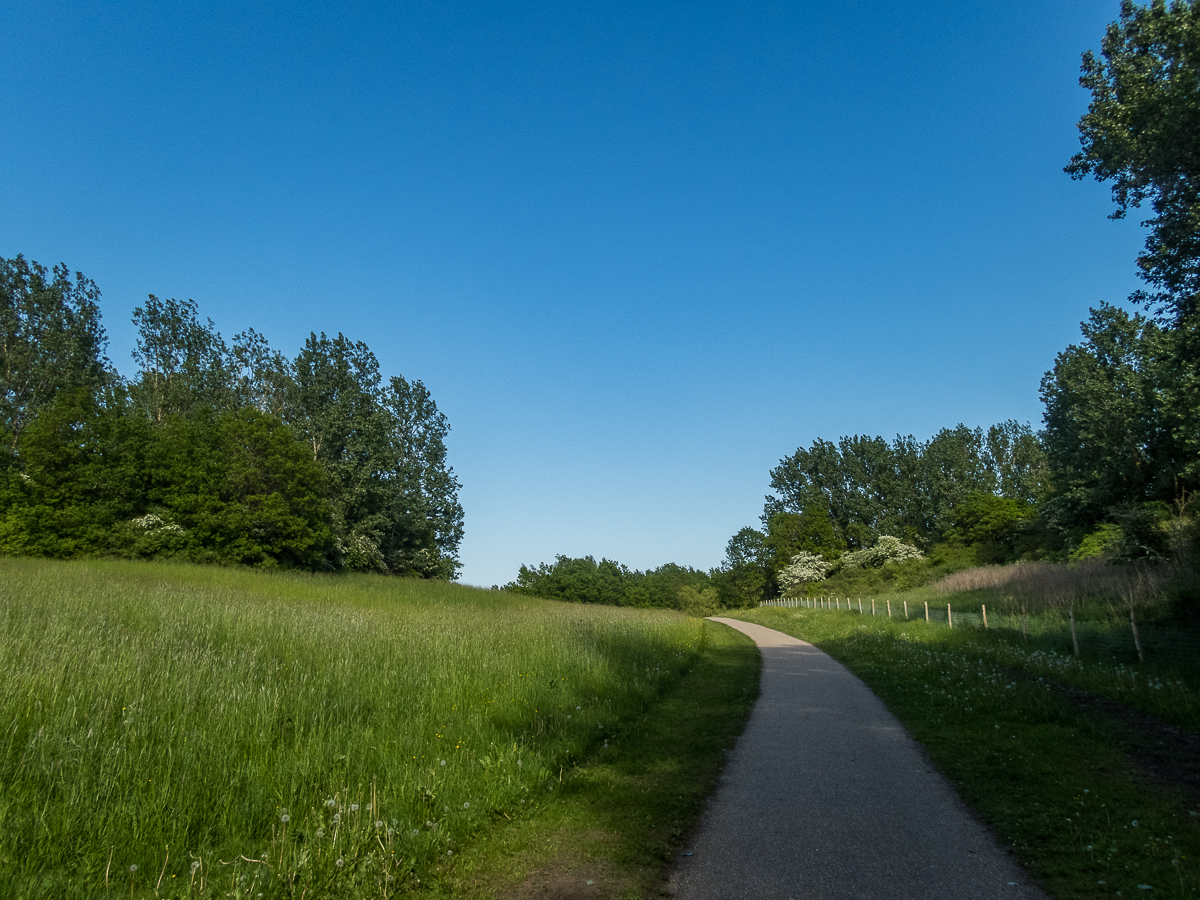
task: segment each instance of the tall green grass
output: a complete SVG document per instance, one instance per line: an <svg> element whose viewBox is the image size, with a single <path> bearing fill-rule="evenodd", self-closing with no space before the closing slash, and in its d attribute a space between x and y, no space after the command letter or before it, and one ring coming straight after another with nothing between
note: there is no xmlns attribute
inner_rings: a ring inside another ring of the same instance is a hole
<svg viewBox="0 0 1200 900"><path fill-rule="evenodd" d="M322 577L149 564L0 560L0 895L79 897L101 894L177 896L382 896L413 884L488 822L554 790L560 770L645 707L680 675L701 648L702 625L675 614L565 605L451 585L369 577Z"/></svg>

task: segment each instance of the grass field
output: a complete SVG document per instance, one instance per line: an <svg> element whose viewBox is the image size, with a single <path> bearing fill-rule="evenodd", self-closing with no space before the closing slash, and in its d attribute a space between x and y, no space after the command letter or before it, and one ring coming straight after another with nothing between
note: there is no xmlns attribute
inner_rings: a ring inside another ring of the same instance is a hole
<svg viewBox="0 0 1200 900"><path fill-rule="evenodd" d="M554 802L557 792L588 796L581 786L653 757L644 746L623 762L610 755L648 739L657 708L676 730L653 741L678 741L683 731L711 769L750 708L757 671L753 651L722 638L720 660L710 652L712 626L674 613L567 605L450 585L371 577L318 577L168 565L0 559L0 896L389 896L411 891L487 893L515 878L489 836L553 813L561 835L573 819ZM716 664L736 689L720 728L697 711L679 689L684 679L711 678ZM666 816L677 839L699 807L693 788L686 803L642 809L644 817ZM661 760L658 773L620 776L659 784L658 794L690 781ZM612 865L634 867L632 883L648 879L644 855ZM650 826L626 821L639 834ZM542 859L530 848L519 858Z"/></svg>
<svg viewBox="0 0 1200 900"><path fill-rule="evenodd" d="M1019 632L999 632L845 611L802 608L763 608L733 615L811 641L845 664L882 699L1025 866L1058 898L1125 896L1194 896L1200 889L1200 749L1196 659L1137 662L1135 658L1075 658L1060 635L1047 643L1025 641ZM904 597L891 598L895 610Z"/></svg>

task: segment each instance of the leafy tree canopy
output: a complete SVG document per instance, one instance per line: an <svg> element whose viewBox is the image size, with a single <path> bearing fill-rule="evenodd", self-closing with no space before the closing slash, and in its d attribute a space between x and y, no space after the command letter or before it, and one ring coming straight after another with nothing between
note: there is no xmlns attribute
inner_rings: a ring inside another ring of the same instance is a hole
<svg viewBox="0 0 1200 900"><path fill-rule="evenodd" d="M1099 58L1090 51L1083 55L1081 85L1093 94L1089 109L1078 123L1082 148L1065 169L1074 179L1092 175L1099 181L1111 181L1116 218L1148 201L1155 214L1143 223L1151 229L1137 263L1152 292L1138 291L1133 298L1158 310L1167 320L1176 321L1196 311L1200 294L1200 2L1196 0L1155 0L1147 7L1123 0L1119 20L1108 27Z"/></svg>

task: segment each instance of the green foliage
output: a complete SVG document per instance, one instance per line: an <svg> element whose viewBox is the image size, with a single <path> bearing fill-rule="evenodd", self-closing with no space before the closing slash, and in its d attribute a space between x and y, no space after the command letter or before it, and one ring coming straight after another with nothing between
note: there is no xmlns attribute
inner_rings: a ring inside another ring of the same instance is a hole
<svg viewBox="0 0 1200 900"><path fill-rule="evenodd" d="M1076 542L1102 522L1143 515L1128 511L1142 509L1146 503L1173 503L1197 488L1200 478L1200 461L1196 454L1196 436L1200 429L1200 408L1191 405L1197 384L1196 366L1186 361L1194 335L1190 319L1177 329L1168 329L1104 304L1082 326L1086 340L1059 353L1053 370L1043 378L1041 393L1046 406L1046 446L1056 488L1046 510L1077 535ZM1163 548L1139 538L1146 547L1142 555L1162 554Z"/></svg>
<svg viewBox="0 0 1200 900"><path fill-rule="evenodd" d="M716 614L719 608L718 595L716 589L711 587L699 588L687 584L679 586L677 593L677 607L681 612L693 617L702 618Z"/></svg>
<svg viewBox="0 0 1200 900"><path fill-rule="evenodd" d="M1101 59L1090 52L1084 53L1080 84L1093 94L1088 111L1078 122L1082 148L1065 169L1076 180L1092 174L1099 182L1111 181L1116 219L1149 200L1155 215L1143 223L1150 230L1138 262L1143 278L1156 290L1152 295L1139 290L1133 299L1158 308L1165 316L1176 322L1197 312L1200 284L1200 89L1200 4L1193 0L1155 0L1147 7L1123 0L1119 21L1110 25L1102 43Z"/></svg>
<svg viewBox="0 0 1200 900"><path fill-rule="evenodd" d="M1119 553L1123 540L1123 534L1120 526L1113 523L1102 523L1086 536L1070 554L1072 560L1080 561L1093 558L1110 559Z"/></svg>
<svg viewBox="0 0 1200 900"><path fill-rule="evenodd" d="M1009 421L984 430L962 427L943 429L925 444L899 435L890 445L880 437L844 436L836 445L818 438L809 449L800 448L771 471L771 485L775 493L767 498L763 516L764 524L783 512L827 520L836 535L836 542L825 541L825 547L859 549L871 546L881 534L891 534L927 546L939 540L951 523L951 511L974 492L995 493L1018 502L1035 503L1046 494L1047 470L1045 454L1029 426Z"/></svg>
<svg viewBox="0 0 1200 900"><path fill-rule="evenodd" d="M535 568L521 565L516 581L505 586L505 590L527 595L578 603L657 608L680 608L682 590L689 589L688 602L707 603L717 598L707 573L669 563L655 569L642 572L608 559L597 561L591 556L573 559L559 554L554 564L541 563Z"/></svg>
<svg viewBox="0 0 1200 900"><path fill-rule="evenodd" d="M164 526L141 528L146 534L134 547L141 555L172 555L191 560L254 565L284 565L317 568L330 544L328 503L324 500L325 473L280 421L250 408L216 415L205 409L187 418L171 415L156 430L146 453L150 508L179 531L163 534Z"/></svg>
<svg viewBox="0 0 1200 900"><path fill-rule="evenodd" d="M765 536L754 528L746 527L733 536L727 544L725 558L721 567L712 573L712 581L717 590L721 606L725 608L744 608L755 607L764 599L770 579L769 559Z"/></svg>
<svg viewBox="0 0 1200 900"><path fill-rule="evenodd" d="M188 415L199 408L226 409L234 405L233 364L227 347L211 320L201 324L195 301L162 300L151 294L145 304L134 309L133 322L138 328L138 338L133 357L141 370L129 387L130 398L141 413L157 423L170 415Z"/></svg>
<svg viewBox="0 0 1200 900"><path fill-rule="evenodd" d="M0 553L62 557L119 551L121 524L144 512L148 496L148 481L142 462L153 437L147 424L121 415L120 409L99 406L89 390L65 390L22 431L19 456L9 459L0 496Z"/></svg>
<svg viewBox="0 0 1200 900"><path fill-rule="evenodd" d="M107 360L104 356L106 340L98 305L100 293L94 282L77 272L73 283L65 263L54 267L52 279L44 266L18 255L13 259L0 259L0 431L14 449L25 428L52 403L60 391L78 389L96 391L106 379Z"/></svg>
<svg viewBox="0 0 1200 900"><path fill-rule="evenodd" d="M974 546L980 563L987 563L1009 561L1017 555L1017 547L1022 543L1019 539L1028 537L1030 532L1022 531L1022 526L1034 516L1035 512L1031 507L1020 501L983 492L976 492L951 509L951 525L946 534L947 539Z"/></svg>
<svg viewBox="0 0 1200 900"><path fill-rule="evenodd" d="M933 583L949 574L976 566L977 558L974 550L958 544L940 544L931 548L924 558L913 558L876 567L840 569L832 574L823 582L808 588L808 594L862 597L876 596L917 589Z"/></svg>
<svg viewBox="0 0 1200 900"><path fill-rule="evenodd" d="M392 548L390 565L395 569L406 567L417 569L432 556L449 572L444 577L455 577L459 565L457 556L464 530L464 513L457 496L460 485L447 461L445 439L450 429L446 416L439 411L428 390L420 380L410 381L399 376L391 378L382 404L389 417L391 471L385 477L400 490L392 495L401 515L392 515L395 521L408 523L411 532L420 532L417 522L431 533L433 546L421 546L414 552L403 547L403 538L394 533L384 544Z"/></svg>
<svg viewBox="0 0 1200 900"><path fill-rule="evenodd" d="M446 579L456 578L463 523L458 481L446 461L447 421L422 383L395 376L384 389L377 360L364 343L312 334L293 363L252 330L238 334L230 348L210 320L201 322L195 302L154 297L135 309L137 374L126 383L105 369L96 286L79 274L73 284L61 265L49 282L45 269L19 257L0 261L0 324L3 328L0 432L6 445L0 459L0 552L52 556L105 555L176 558L226 563L368 570Z"/></svg>

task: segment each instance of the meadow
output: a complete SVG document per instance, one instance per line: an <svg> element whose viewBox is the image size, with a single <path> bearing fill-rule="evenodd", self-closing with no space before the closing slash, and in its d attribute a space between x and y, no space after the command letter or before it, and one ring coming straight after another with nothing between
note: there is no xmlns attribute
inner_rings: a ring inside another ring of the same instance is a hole
<svg viewBox="0 0 1200 900"><path fill-rule="evenodd" d="M704 660L712 625L674 613L564 604L441 583L368 576L313 576L162 564L0 560L0 895L29 897L156 896L168 897L391 896L415 890L444 891L456 854L476 849L482 835L546 804L569 785L579 765L606 753ZM712 766L752 703L756 665L743 648L734 665L740 693L731 732L708 729ZM676 840L700 802L694 796L675 829Z"/></svg>
<svg viewBox="0 0 1200 900"><path fill-rule="evenodd" d="M966 624L972 610L978 617L980 595L961 587L955 592L928 590L890 596L893 617L878 600L874 617L841 599L840 609L809 605L761 608L732 614L807 640L827 651L863 680L926 748L932 760L1031 873L1057 898L1121 896L1194 896L1200 889L1200 657L1194 634L1188 645L1138 660L1128 620L1104 621L1105 604L1091 606L1096 618L1087 626L1111 641L1082 642L1087 650L1076 657L1064 611L1046 607L1027 619L1024 636L1019 615L1003 620L1009 627L983 630L981 616ZM925 601L936 611L940 602L941 619L924 620ZM956 627L947 627L945 604L951 604ZM1162 611L1143 607L1150 619ZM902 618L906 600L913 618Z"/></svg>

